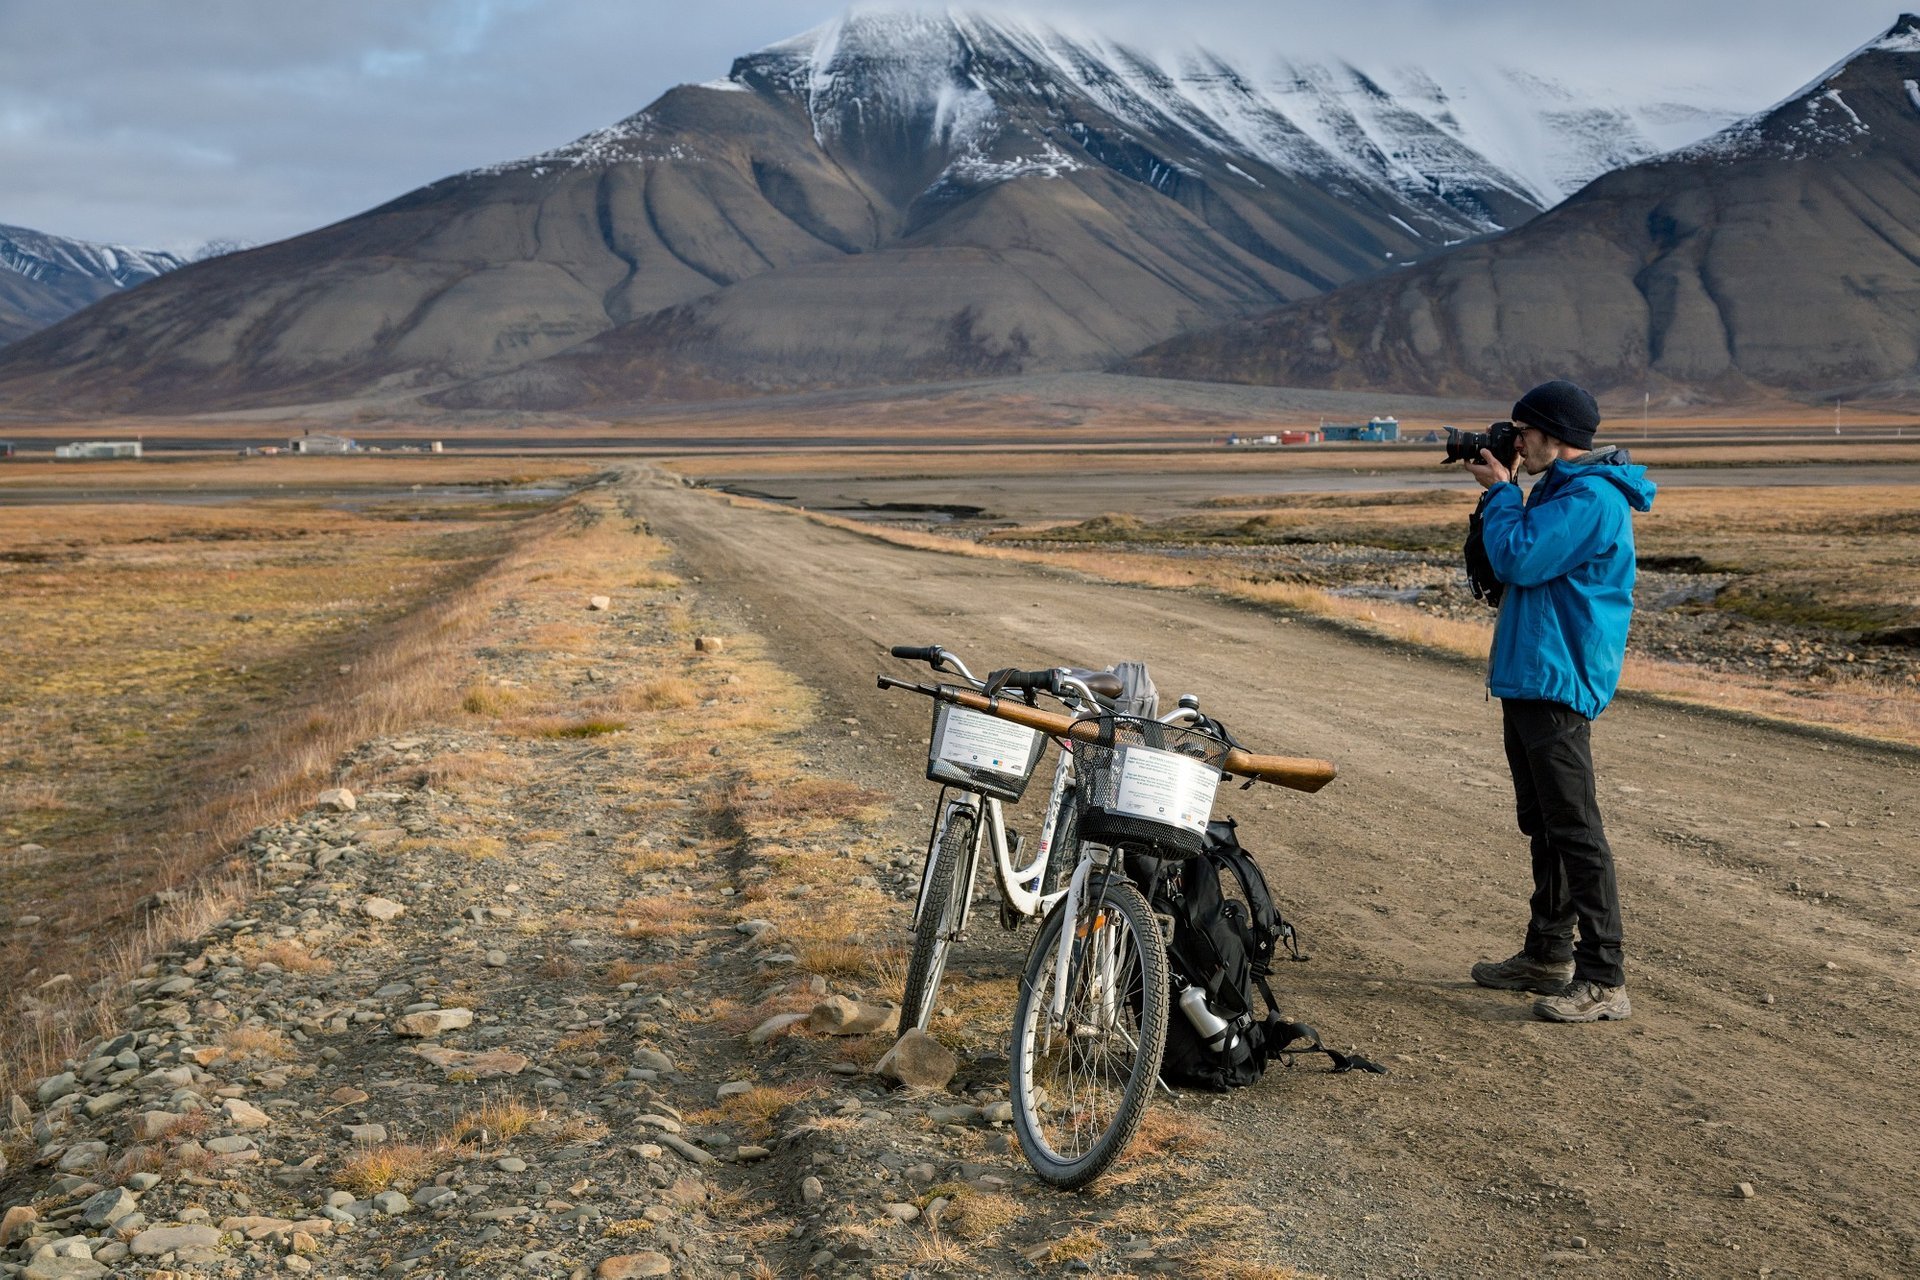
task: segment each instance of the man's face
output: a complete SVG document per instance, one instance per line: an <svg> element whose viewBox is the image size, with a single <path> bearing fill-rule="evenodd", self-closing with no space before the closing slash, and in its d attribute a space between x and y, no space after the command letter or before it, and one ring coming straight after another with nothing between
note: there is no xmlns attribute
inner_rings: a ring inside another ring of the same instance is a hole
<svg viewBox="0 0 1920 1280"><path fill-rule="evenodd" d="M1538 475L1545 471L1558 457L1559 441L1538 428L1528 425L1520 425L1520 461L1528 475Z"/></svg>

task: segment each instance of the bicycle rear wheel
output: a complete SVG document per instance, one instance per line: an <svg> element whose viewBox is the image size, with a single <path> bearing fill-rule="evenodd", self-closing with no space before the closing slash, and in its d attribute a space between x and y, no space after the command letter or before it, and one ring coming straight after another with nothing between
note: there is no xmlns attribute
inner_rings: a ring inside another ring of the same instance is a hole
<svg viewBox="0 0 1920 1280"><path fill-rule="evenodd" d="M1043 1181L1064 1188L1078 1188L1100 1176L1121 1155L1143 1116L1160 1069L1170 1002L1165 945L1149 906L1138 890L1115 873L1093 870L1074 921L1066 921L1065 899L1049 914L1030 953L1014 1017L1011 1073L1014 1126L1024 1154ZM1059 972L1058 947L1062 928L1074 929L1066 975ZM1064 981L1066 1007L1058 1020L1051 1013L1056 987Z"/></svg>
<svg viewBox="0 0 1920 1280"><path fill-rule="evenodd" d="M926 894L916 926L897 1029L902 1033L911 1028L925 1029L931 1020L960 913L961 901L971 882L964 874L975 844L978 816L972 808L950 809L927 873Z"/></svg>

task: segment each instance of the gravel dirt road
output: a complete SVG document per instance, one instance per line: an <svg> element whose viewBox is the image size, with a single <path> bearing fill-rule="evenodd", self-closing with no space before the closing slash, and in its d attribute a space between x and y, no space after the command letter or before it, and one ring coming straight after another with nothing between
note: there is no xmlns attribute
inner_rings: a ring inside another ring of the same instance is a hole
<svg viewBox="0 0 1920 1280"><path fill-rule="evenodd" d="M728 611L776 645L776 657L822 692L829 715L859 718L860 737L820 743L820 758L901 799L900 839L923 838L925 702L874 689L876 672L912 673L884 655L889 643L945 643L977 667L1146 659L1164 695L1191 690L1256 749L1335 759L1342 776L1315 797L1269 789L1224 792L1216 812L1232 814L1315 955L1276 974L1290 1012L1391 1066L1388 1078L1284 1070L1215 1104L1230 1171L1282 1213L1291 1257L1334 1276L1528 1276L1558 1268L1620 1276L1899 1276L1920 1273L1920 1114L1912 1095L1919 1042L1920 757L1663 706L1622 701L1595 728L1601 798L1621 871L1634 1020L1571 1028L1529 1021L1527 997L1474 988L1467 966L1516 949L1529 876L1501 754L1498 711L1474 666L1405 653L1320 626L1198 596L1104 584L1032 567L916 551L661 482L643 491L642 509L700 579L704 607ZM984 911L982 935L955 962L1014 971L1015 956Z"/></svg>

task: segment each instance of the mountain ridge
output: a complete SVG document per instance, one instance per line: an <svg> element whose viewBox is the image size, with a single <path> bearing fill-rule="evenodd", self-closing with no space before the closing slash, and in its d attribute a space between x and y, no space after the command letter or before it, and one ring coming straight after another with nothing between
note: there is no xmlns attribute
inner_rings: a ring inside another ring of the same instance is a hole
<svg viewBox="0 0 1920 1280"><path fill-rule="evenodd" d="M1131 372L1325 388L1373 385L1413 393L1487 395L1557 376L1574 377L1595 389L1734 398L1764 390L1816 397L1910 388L1920 365L1920 20L1908 14L1796 95L1696 143L1605 175L1539 219L1494 240L1453 249L1392 276L1357 283L1272 312L1172 339L1127 362Z"/></svg>
<svg viewBox="0 0 1920 1280"><path fill-rule="evenodd" d="M1301 298L1531 218L1554 196L1476 151L1468 125L1475 97L1426 78L1404 102L1352 65L1289 64L1266 79L1199 51L1159 62L1122 45L974 15L860 11L736 60L725 81L675 87L639 113L551 150L450 176L329 228L195 267L0 353L0 394L14 402L100 409L238 407L351 397L433 394L445 405L561 407L583 403L1104 366L1176 334ZM1596 165L1616 156L1593 142L1651 150L1612 107L1571 108L1554 100L1538 125Z"/></svg>
<svg viewBox="0 0 1920 1280"><path fill-rule="evenodd" d="M83 241L27 228L0 224L0 345L36 332L109 295L136 286L185 265L184 260L170 253Z"/></svg>

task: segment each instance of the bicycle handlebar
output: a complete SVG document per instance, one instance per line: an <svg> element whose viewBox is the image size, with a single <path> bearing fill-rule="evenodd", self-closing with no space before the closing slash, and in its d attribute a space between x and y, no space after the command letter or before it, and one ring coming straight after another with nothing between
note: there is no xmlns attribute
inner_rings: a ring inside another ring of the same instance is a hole
<svg viewBox="0 0 1920 1280"><path fill-rule="evenodd" d="M933 661L941 651L939 645L925 646L917 646L895 645L890 650L890 655L895 658L913 661Z"/></svg>
<svg viewBox="0 0 1920 1280"><path fill-rule="evenodd" d="M957 705L996 716L1051 735L1087 741L1098 740L1100 730L1098 717L1077 719L1020 703L993 698L945 685L927 686L880 676L879 688L904 688ZM1316 792L1338 775L1334 763L1318 759L1261 755L1230 747L1222 767L1225 773L1247 777L1308 793Z"/></svg>

